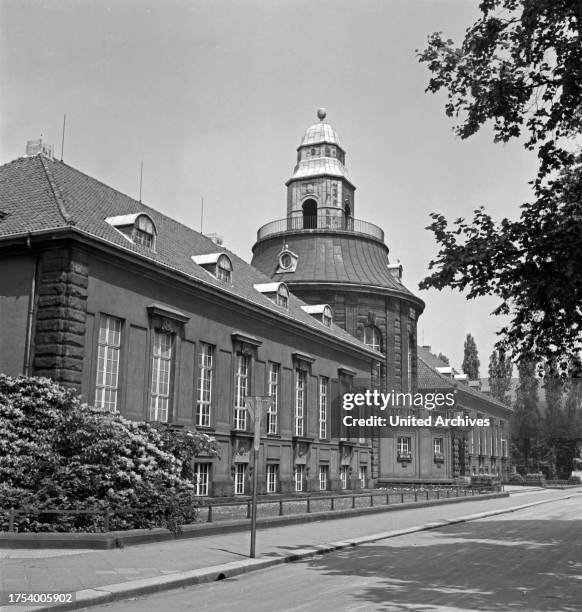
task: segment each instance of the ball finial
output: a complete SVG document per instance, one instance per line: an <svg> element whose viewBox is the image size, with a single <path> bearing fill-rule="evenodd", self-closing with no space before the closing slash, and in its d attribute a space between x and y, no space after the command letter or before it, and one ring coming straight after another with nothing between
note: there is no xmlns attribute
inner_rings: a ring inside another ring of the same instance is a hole
<svg viewBox="0 0 582 612"><path fill-rule="evenodd" d="M318 118L322 121L326 118L326 109L324 108L318 108L317 110L317 114Z"/></svg>

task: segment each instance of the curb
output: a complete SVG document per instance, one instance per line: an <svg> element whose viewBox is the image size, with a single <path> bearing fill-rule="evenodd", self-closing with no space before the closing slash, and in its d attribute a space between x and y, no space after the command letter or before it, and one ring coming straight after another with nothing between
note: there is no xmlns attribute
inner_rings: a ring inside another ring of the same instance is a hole
<svg viewBox="0 0 582 612"><path fill-rule="evenodd" d="M173 540L209 536L217 533L224 534L250 530L250 519L183 525L181 534L175 535L166 529L160 528L120 531L105 533L75 533L71 534L59 533L0 533L0 550L25 548L44 549L53 548L106 550L128 546ZM259 529L327 520L334 520L376 513L397 511L424 507L509 497L509 493L500 492L464 497L455 497L391 504L380 504L372 506L294 514L279 516L262 517L257 520L257 528Z"/></svg>
<svg viewBox="0 0 582 612"><path fill-rule="evenodd" d="M297 550L290 554L267 558L250 559L163 576L103 586L98 588L82 590L75 593L75 601L54 606L28 608L35 612L53 612L63 610L73 610L122 600L133 596L151 594L167 590L222 580L250 572L304 559L360 545L400 536L439 528L509 513L549 503L553 503L581 495L581 491L564 497L527 503L509 508L482 512L453 519L427 523L423 525L390 531Z"/></svg>

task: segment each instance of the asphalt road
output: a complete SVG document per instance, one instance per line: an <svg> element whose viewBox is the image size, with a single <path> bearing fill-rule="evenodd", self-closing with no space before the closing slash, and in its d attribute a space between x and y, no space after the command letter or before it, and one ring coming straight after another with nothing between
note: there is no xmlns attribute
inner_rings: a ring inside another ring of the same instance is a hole
<svg viewBox="0 0 582 612"><path fill-rule="evenodd" d="M254 612L296 611L443 611L477 610L481 611L546 610L581 612L582 605L582 499L576 497L569 500L551 503L512 513L424 532L398 537L300 562L251 573L230 579L97 607L91 610L114 612L202 611L217 612L236 609Z"/></svg>

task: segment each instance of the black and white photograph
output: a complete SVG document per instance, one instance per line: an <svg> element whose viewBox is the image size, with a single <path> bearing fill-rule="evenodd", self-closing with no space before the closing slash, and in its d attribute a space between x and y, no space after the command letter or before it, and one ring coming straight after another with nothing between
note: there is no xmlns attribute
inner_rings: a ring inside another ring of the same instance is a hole
<svg viewBox="0 0 582 612"><path fill-rule="evenodd" d="M225 612L239 607L254 612L345 612L581 611L582 599L582 2L566 0L0 0L0 611Z"/></svg>

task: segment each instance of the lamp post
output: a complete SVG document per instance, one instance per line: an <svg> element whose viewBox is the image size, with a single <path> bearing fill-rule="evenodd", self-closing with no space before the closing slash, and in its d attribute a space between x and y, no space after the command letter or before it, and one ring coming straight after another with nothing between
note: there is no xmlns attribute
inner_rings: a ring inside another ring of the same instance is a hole
<svg viewBox="0 0 582 612"><path fill-rule="evenodd" d="M271 396L254 396L245 398L245 405L253 420L253 429L254 433L253 444L253 482L252 493L251 516L251 530L250 557L255 559L257 504L258 474L258 463L260 443L260 435L261 417L263 413L267 412L272 400Z"/></svg>

